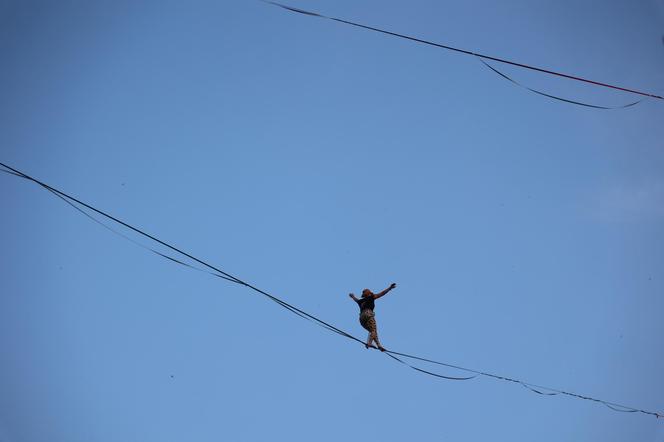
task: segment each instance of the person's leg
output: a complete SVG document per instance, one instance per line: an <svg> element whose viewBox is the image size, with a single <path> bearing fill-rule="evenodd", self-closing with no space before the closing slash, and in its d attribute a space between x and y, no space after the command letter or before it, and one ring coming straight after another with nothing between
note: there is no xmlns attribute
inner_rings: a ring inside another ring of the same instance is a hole
<svg viewBox="0 0 664 442"><path fill-rule="evenodd" d="M360 323L364 329L368 331L368 335L367 340L365 346L368 349L372 344L373 339L372 330L370 324L370 320L373 319L369 313L367 312L363 312L360 316Z"/></svg>
<svg viewBox="0 0 664 442"><path fill-rule="evenodd" d="M372 341L376 343L376 347L380 350L383 351L385 350L380 343L378 337L377 329L377 325L374 317L373 316L369 318L368 317L367 324L369 331L369 338L368 342L370 343Z"/></svg>
<svg viewBox="0 0 664 442"><path fill-rule="evenodd" d="M377 348L381 351L385 351L384 347L383 347L379 341L378 337L377 328L375 328L373 332L373 339L376 344Z"/></svg>

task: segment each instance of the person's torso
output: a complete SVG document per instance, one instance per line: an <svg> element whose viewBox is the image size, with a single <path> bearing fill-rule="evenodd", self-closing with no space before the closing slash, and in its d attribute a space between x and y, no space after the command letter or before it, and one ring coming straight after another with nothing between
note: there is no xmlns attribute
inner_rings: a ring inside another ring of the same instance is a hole
<svg viewBox="0 0 664 442"><path fill-rule="evenodd" d="M375 307L375 301L373 297L362 297L364 298L360 298L357 302L359 306L360 310L360 312L362 312L366 310L373 311Z"/></svg>

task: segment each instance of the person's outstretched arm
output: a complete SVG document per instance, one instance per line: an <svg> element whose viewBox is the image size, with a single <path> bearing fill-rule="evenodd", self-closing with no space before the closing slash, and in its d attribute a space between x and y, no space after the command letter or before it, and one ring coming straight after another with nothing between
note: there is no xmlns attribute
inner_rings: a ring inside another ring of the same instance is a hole
<svg viewBox="0 0 664 442"><path fill-rule="evenodd" d="M382 291L374 295L374 298L377 299L383 296L396 287L396 283L392 283L389 287Z"/></svg>
<svg viewBox="0 0 664 442"><path fill-rule="evenodd" d="M349 293L349 297L353 299L355 302L359 302L359 300L353 293Z"/></svg>

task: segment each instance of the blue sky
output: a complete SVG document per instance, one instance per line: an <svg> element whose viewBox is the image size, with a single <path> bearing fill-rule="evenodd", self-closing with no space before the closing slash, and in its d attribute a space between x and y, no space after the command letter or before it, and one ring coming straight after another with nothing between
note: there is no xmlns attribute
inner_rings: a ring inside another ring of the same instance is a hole
<svg viewBox="0 0 664 442"><path fill-rule="evenodd" d="M399 285L376 305L379 334L386 347L651 410L664 412L664 358L661 351L664 280L664 103L653 99L622 111L599 111L548 100L507 83L471 58L247 1L219 2L7 2L0 4L0 160L81 198L364 339L349 292ZM3 287L0 303L0 441L167 441L356 440L663 441L664 421L641 415L615 413L600 405L563 397L543 398L517 386L486 379L451 383L416 373L382 355L317 328L243 288L167 262L106 231L34 185L4 174L0 179ZM288 4L423 38L659 94L664 93L664 5L661 1L455 2L413 1L293 1ZM634 97L507 67L504 71L522 83L562 96L608 106L628 103Z"/></svg>

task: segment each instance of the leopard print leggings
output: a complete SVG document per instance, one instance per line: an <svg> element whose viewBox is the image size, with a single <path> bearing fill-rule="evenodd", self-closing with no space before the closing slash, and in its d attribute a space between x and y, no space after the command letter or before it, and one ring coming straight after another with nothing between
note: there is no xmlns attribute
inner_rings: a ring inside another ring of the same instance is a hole
<svg viewBox="0 0 664 442"><path fill-rule="evenodd" d="M377 331L377 324L376 324L374 312L370 310L365 310L360 313L359 321L361 325L369 332L366 344L366 348L372 346L372 342L375 342L377 348L382 350L383 348L379 341Z"/></svg>

